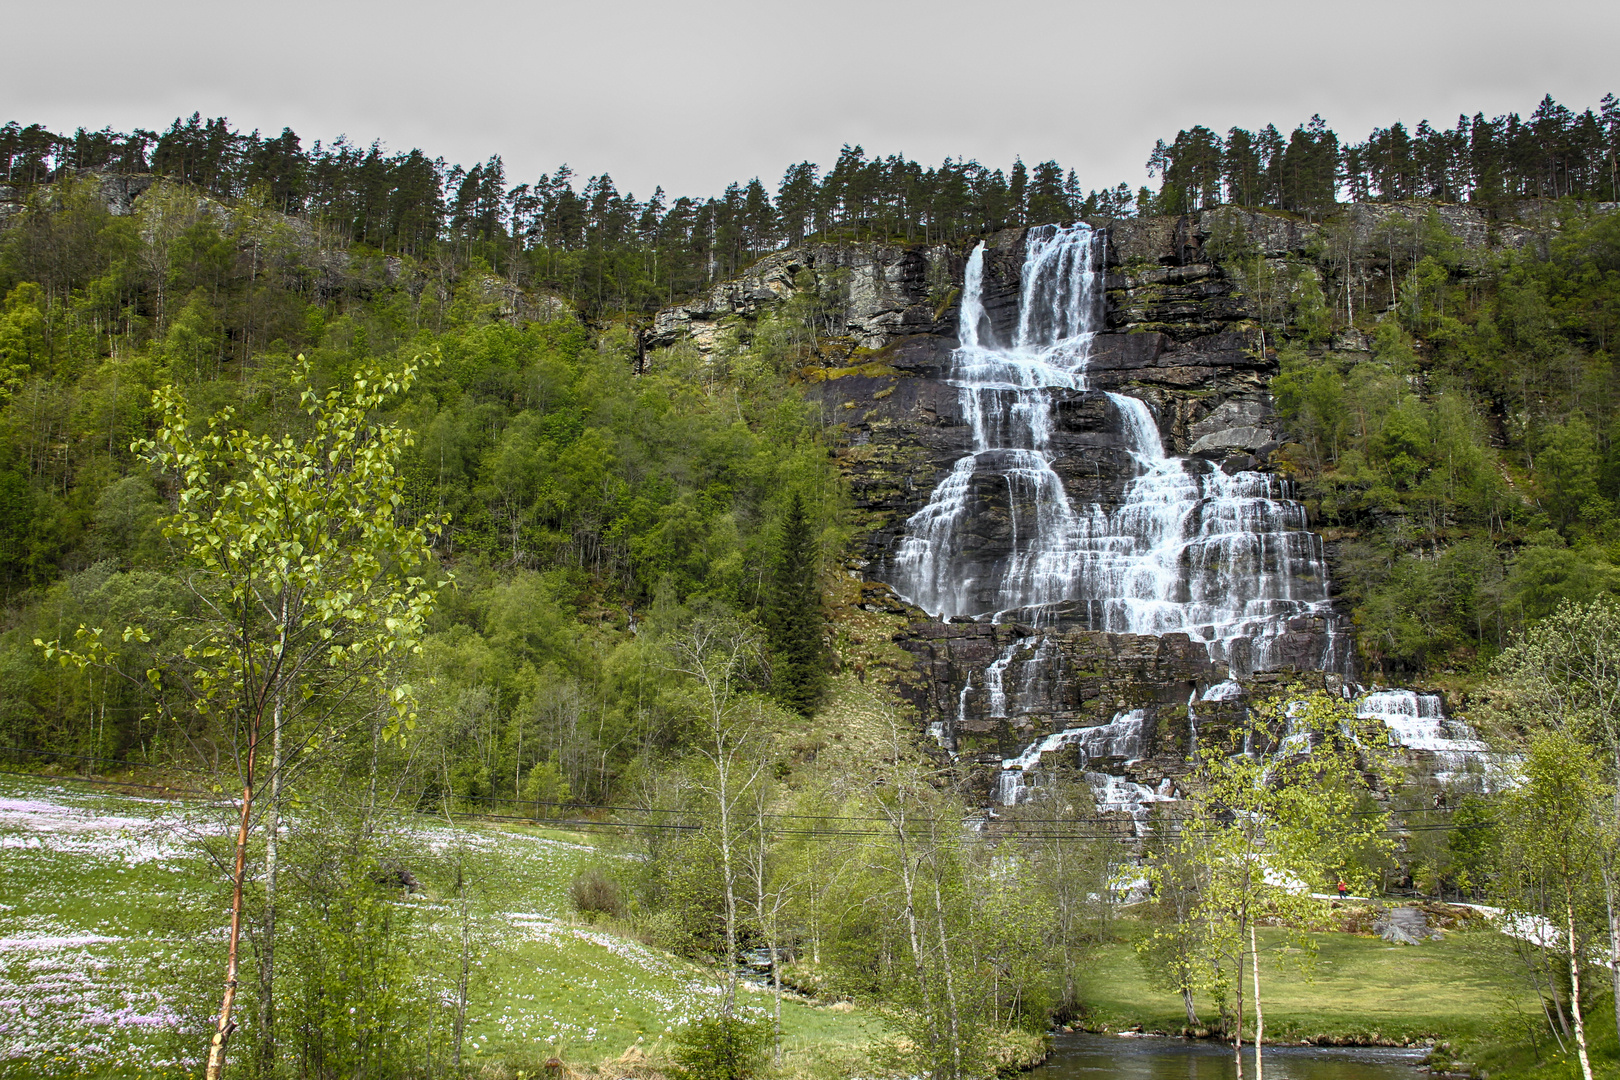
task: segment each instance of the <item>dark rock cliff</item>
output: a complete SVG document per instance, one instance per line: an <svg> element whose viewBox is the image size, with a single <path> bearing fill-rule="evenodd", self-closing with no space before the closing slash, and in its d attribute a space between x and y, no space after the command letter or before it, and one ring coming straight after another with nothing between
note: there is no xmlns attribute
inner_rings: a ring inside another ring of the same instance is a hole
<svg viewBox="0 0 1620 1080"><path fill-rule="evenodd" d="M1141 756L1129 761L1087 763L1145 785L1186 772L1198 722L1220 729L1242 713L1244 696L1266 683L1302 675L1319 684L1338 681L1317 671L1328 634L1344 631L1318 615L1289 622L1277 653L1281 671L1258 674L1206 701L1197 700L1230 674L1184 633L1152 637L1093 631L1086 610L1047 609L1040 629L1023 612L1002 612L1003 622L939 621L905 604L886 587L906 524L955 462L971 449L971 430L949 376L967 247L820 244L773 255L697 301L659 313L650 341L667 345L683 337L706 353L728 325L744 325L772 307L814 290L831 334L846 346L803 372L826 420L845 434L837 456L853 495L858 531L846 569L862 578L865 604L909 614L909 627L895 640L916 662L906 693L920 717L989 793L1003 762L1048 733L1105 724L1127 710L1141 719ZM1109 391L1128 393L1149 405L1170 453L1202 456L1230 471L1268 468L1268 457L1287 437L1267 390L1277 362L1261 336L1256 305L1219 253L1236 241L1263 259L1302 254L1322 242L1322 226L1279 215L1225 208L1199 216L1140 219L1107 224L1105 321L1087 368L1087 390L1055 391L1052 463L1073 503L1116 506L1135 471ZM990 336L1010 342L1016 329L1026 232L1015 228L987 240L982 295ZM969 496L971 526L964 547L989 562L1010 550L1013 515L1008 484L976 473ZM1439 208L1445 224L1469 245L1530 242L1533 230L1515 225L1490 228L1468 208ZM1353 207L1342 226L1369 234L1401 215L1410 227L1429 207ZM997 694L991 693L989 668L999 661ZM1379 274L1376 258L1360 272Z"/></svg>
<svg viewBox="0 0 1620 1080"><path fill-rule="evenodd" d="M1266 388L1276 361L1260 352L1253 312L1231 277L1215 264L1122 266L1117 242L1109 243L1106 321L1088 368L1089 390L1058 394L1053 464L1075 501L1113 505L1133 471L1105 391L1127 391L1150 405L1171 453L1204 455L1245 467L1277 444L1279 429ZM863 528L859 556L870 577L883 578L908 516L918 509L947 469L969 449L970 431L953 388L945 382L955 341L957 303L954 299L928 329L892 337L853 365L808 371L827 420L844 426L848 443L839 460L848 475ZM983 301L995 335L1010 340L1016 321L1024 231L1010 230L995 237L987 250ZM986 545L995 545L1009 523L1004 489L974 493L983 510L973 517ZM961 253L951 253L952 269L959 281ZM1174 245L1160 252L1165 263L1178 257Z"/></svg>

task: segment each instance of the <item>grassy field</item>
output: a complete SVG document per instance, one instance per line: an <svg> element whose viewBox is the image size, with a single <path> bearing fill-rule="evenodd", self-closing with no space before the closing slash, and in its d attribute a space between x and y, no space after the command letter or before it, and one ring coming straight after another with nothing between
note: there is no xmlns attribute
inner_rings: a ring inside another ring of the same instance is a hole
<svg viewBox="0 0 1620 1080"><path fill-rule="evenodd" d="M1262 998L1268 1038L1296 1042L1308 1037L1405 1041L1432 1038L1479 1038L1489 1034L1518 997L1490 958L1496 951L1481 948L1495 932L1482 928L1414 946L1391 946L1380 939L1341 933L1317 934L1317 955L1304 970L1299 962L1308 958L1289 945L1282 930L1261 930ZM1140 1023L1147 1030L1180 1031L1187 1023L1179 996L1151 989L1145 983L1141 966L1127 941L1104 945L1085 967L1084 997L1095 1006L1095 1024L1115 1030ZM1214 1018L1213 1005L1201 996L1196 1002L1203 1020ZM1246 999L1252 991L1252 974L1244 972Z"/></svg>
<svg viewBox="0 0 1620 1080"><path fill-rule="evenodd" d="M198 1060L223 972L222 881L193 840L200 825L196 807L42 779L0 776L0 1059L0 1076L188 1076ZM481 928L466 1049L467 1058L531 1069L554 1054L584 1065L650 1053L687 1018L713 1004L720 991L713 971L578 922L566 900L568 884L585 864L602 856L584 837L537 828L459 827L424 818L411 824L428 851L469 850L475 867L484 852L503 905ZM869 1036L870 1020L857 1011L790 1000L784 1006L784 1035L794 1072L835 1074ZM769 995L749 989L743 1004L764 1009ZM424 894L411 901L431 905L443 902Z"/></svg>
<svg viewBox="0 0 1620 1080"><path fill-rule="evenodd" d="M1446 1043L1452 1062L1463 1062L1497 1080L1576 1080L1581 1075L1572 1047L1561 1048L1546 1032L1537 1000L1525 987L1508 941L1483 922L1417 946L1395 946L1373 937L1340 933L1317 933L1315 960L1304 966L1282 930L1261 930L1262 988L1268 1042L1314 1041ZM1116 1032L1140 1024L1145 1031L1180 1032L1187 1022L1179 996L1150 989L1127 939L1104 944L1084 965L1083 997L1091 1004L1086 1026ZM1606 985L1588 987L1586 1018L1595 1075L1602 1080L1620 1080L1620 1047ZM1201 996L1196 1002L1203 1021L1214 1017L1213 1005ZM1121 939L1130 935L1128 919L1121 924ZM1245 995L1253 988L1245 971Z"/></svg>
<svg viewBox="0 0 1620 1080"><path fill-rule="evenodd" d="M68 781L0 775L0 1076L191 1076L209 1027L222 971L225 879L202 855L198 838L221 833L220 823L195 805L112 792ZM405 825L424 860L461 850L497 900L480 927L466 1055L473 1063L505 1064L490 1075L534 1072L552 1054L582 1065L655 1059L685 1019L711 1008L720 991L714 971L580 921L567 900L568 887L580 869L607 856L586 836L537 827L467 826L414 817ZM1350 934L1318 934L1319 953L1305 972L1280 931L1263 931L1263 981L1268 1036L1280 1042L1320 1037L1393 1041L1443 1038L1469 1046L1516 1038L1514 1015L1536 1006L1515 993L1498 934L1483 927L1410 948ZM1178 996L1149 988L1129 940L1134 924L1118 922L1118 939L1101 947L1082 965L1088 1027L1180 1031L1186 1020ZM880 1023L860 1010L790 999L783 1008L790 1075L840 1077L861 1067L862 1047L883 1033ZM1558 1069L1530 1073L1527 1061L1504 1050L1492 1073L1560 1076ZM769 995L749 987L744 1007L768 1008ZM446 903L429 890L409 900L432 908ZM1214 1017L1209 1001L1198 1002L1203 1018Z"/></svg>

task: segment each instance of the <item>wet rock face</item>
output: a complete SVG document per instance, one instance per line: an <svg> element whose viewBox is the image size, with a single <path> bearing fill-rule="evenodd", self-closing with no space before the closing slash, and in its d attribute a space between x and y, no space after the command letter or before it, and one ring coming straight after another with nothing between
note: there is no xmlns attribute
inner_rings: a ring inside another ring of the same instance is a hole
<svg viewBox="0 0 1620 1080"><path fill-rule="evenodd" d="M1004 789L1010 763L1039 742L1064 732L1079 735L1038 759L1044 773L1056 766L1084 774L1093 787L1108 777L1175 796L1202 748L1239 745L1249 724L1249 703L1288 690L1344 692L1343 678L1322 672L1272 671L1232 682L1227 665L1212 661L1201 644L1184 634L1130 635L1058 626L1040 628L1012 619L998 624L961 618L947 621L917 619L895 641L915 659L914 671L902 688L906 699L953 760L967 786L990 805ZM1323 628L1300 627L1300 648L1312 646ZM873 597L900 607L881 585L870 585ZM1112 731L1133 731L1128 739L1105 738Z"/></svg>
<svg viewBox="0 0 1620 1080"><path fill-rule="evenodd" d="M1247 306L1230 279L1215 266L1108 268L1104 332L1098 334L1087 369L1087 390L1053 391L1052 466L1073 503L1115 508L1135 473L1118 412L1107 402L1107 391L1124 391L1146 402L1165 439L1165 452L1201 455L1236 468L1255 468L1278 443L1280 431L1266 386L1275 364L1258 353ZM925 505L939 481L971 447L971 422L950 379L959 299L946 310L929 333L899 336L854 368L827 368L811 389L828 423L844 425L849 443L840 456L861 521L860 562L868 579L891 581L907 519ZM970 527L962 542L968 577L988 583L998 580L1012 549L1014 510L1027 493L1016 492L989 463L969 486ZM1023 230L1007 230L988 241L984 262L982 338L1005 343L1015 337L1025 236ZM997 606L986 595L977 609L990 610Z"/></svg>
<svg viewBox="0 0 1620 1080"><path fill-rule="evenodd" d="M1241 721L1249 696L1235 689L1221 700L1195 701L1225 679L1226 667L1211 662L1203 646L1184 635L1142 636L1086 630L1037 629L1024 623L917 621L897 642L916 659L916 676L906 687L907 700L934 729L977 787L992 793L1004 763L1044 736L1071 729L1104 726L1121 713L1138 710L1142 718L1140 740L1131 756L1079 758L1074 748L1059 752L1056 764L1075 765L1149 785L1186 775L1199 738L1222 737ZM1000 661L1000 671L986 678Z"/></svg>
<svg viewBox="0 0 1620 1080"><path fill-rule="evenodd" d="M1028 531L1044 489L1021 468L1019 442L984 442L992 416L1011 416L1028 402L990 382L960 391L955 336L936 331L898 338L858 367L825 371L815 390L827 420L850 432L842 461L864 521L857 564L868 583L912 581L919 541L906 542L909 528L951 573L946 611L996 612L994 619L935 621L918 612L902 644L918 661L911 703L993 802L1019 796L1006 763L1041 753L1151 796L1188 769L1200 718L1225 731L1243 707L1228 700L1189 705L1235 670L1321 667L1332 637L1332 611L1316 609L1287 620L1258 655L1243 638L1221 654L1184 632L1153 636L1101 632L1095 627L1119 625L1107 597L1003 610L1017 552L1030 550ZM1219 463L1227 476L1260 468L1281 434L1266 388L1273 364L1260 352L1246 302L1215 265L1145 265L1105 266L1103 318L1078 387L1045 389L1038 400L1049 422L1038 445L1071 506L1137 513L1143 433L1156 424L1161 445L1151 454L1200 455ZM982 254L978 344L1004 349L1017 333L1025 237L1016 233L998 235ZM1196 251L1195 237L1169 231L1167 262ZM954 524L936 537L923 523L949 504ZM1143 404L1152 418L1146 428L1113 393ZM946 476L955 494L941 502Z"/></svg>
<svg viewBox="0 0 1620 1080"><path fill-rule="evenodd" d="M867 578L886 581L908 518L926 503L937 482L971 447L971 428L956 390L945 381L955 340L931 336L903 340L874 358L893 371L869 375L853 374L821 384L822 406L828 420L850 425L850 445L840 456L866 530L859 542ZM1119 417L1101 391L1064 391L1056 394L1052 440L1055 468L1072 500L1115 505L1134 471L1119 428ZM982 455L987 465L973 480L968 547L988 564L1005 560L1011 550L1014 501L1029 495L1011 490L995 469L990 455ZM988 582L996 578L987 564L975 575Z"/></svg>

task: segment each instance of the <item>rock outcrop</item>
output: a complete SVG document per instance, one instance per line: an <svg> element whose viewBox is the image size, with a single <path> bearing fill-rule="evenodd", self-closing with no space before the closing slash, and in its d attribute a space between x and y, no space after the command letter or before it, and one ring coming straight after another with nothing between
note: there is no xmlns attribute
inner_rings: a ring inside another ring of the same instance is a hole
<svg viewBox="0 0 1620 1080"><path fill-rule="evenodd" d="M802 296L814 310L807 312L829 336L852 339L855 346L874 350L904 336L935 332L950 325L952 281L961 281L961 255L946 247L812 243L765 257L735 278L719 283L697 298L656 313L647 341L650 348L667 347L684 338L707 355L725 326L757 319L763 312Z"/></svg>
<svg viewBox="0 0 1620 1080"><path fill-rule="evenodd" d="M1401 906L1384 913L1374 923L1372 929L1386 942L1399 945L1418 945L1427 940L1444 938L1443 932L1431 926L1423 909L1415 906Z"/></svg>
<svg viewBox="0 0 1620 1080"><path fill-rule="evenodd" d="M158 182L158 178L149 174L103 174L85 170L79 174L80 179L86 179L95 184L97 193L112 216L127 216L133 213L136 198ZM0 185L0 228L4 226L9 219L22 211L26 204L27 190L11 185Z"/></svg>
<svg viewBox="0 0 1620 1080"><path fill-rule="evenodd" d="M1357 204L1326 225L1288 215L1226 207L1198 215L1107 222L1103 323L1092 348L1082 389L1050 389L1052 427L1045 451L1072 504L1118 508L1139 468L1108 392L1123 393L1146 404L1170 454L1205 457L1230 474L1266 469L1288 435L1268 392L1277 365L1241 267L1345 247L1364 283L1385 276L1396 247L1435 219L1467 248L1522 246L1547 235L1548 221L1490 221L1474 207ZM889 611L907 607L889 588L906 525L957 462L973 449L971 420L950 377L968 245L812 244L770 256L697 300L659 312L648 341L655 348L685 339L707 353L731 326L743 333L769 311L791 303L819 318L822 332L844 344L801 371L828 424L844 433L837 456L853 495L857 532L846 568L864 578L863 601ZM997 621L939 620L911 607L909 628L895 639L916 663L907 694L918 715L991 796L1007 762L1059 732L1128 724L1135 750L1127 760L1098 760L1093 745L1086 766L1142 786L1171 782L1186 771L1202 723L1219 732L1241 715L1248 695L1272 682L1303 677L1318 685L1343 686L1340 677L1319 670L1335 636L1348 634L1336 614L1320 611L1288 620L1270 653L1272 669L1232 683L1233 665L1213 661L1205 646L1182 633L1151 637L1097 632L1095 614L1079 603L997 613ZM1019 494L994 469L975 470L966 482L966 578L1014 549ZM1027 233L1012 228L986 240L980 294L989 338L1014 340ZM1360 335L1346 335L1339 347L1364 351Z"/></svg>
<svg viewBox="0 0 1620 1080"><path fill-rule="evenodd" d="M1141 722L1139 752L1116 759L1091 757L1085 766L1149 786L1187 774L1200 739L1223 738L1242 718L1252 695L1301 678L1307 686L1341 690L1344 680L1325 673L1264 672L1239 683L1229 680L1227 666L1212 662L1203 646L1182 634L1151 636L957 619L944 622L919 617L895 641L914 658L914 677L904 684L904 695L944 748L952 752L981 790L992 791L1003 763L1043 737L1070 729L1101 727L1128 713ZM1058 753L1056 764L1074 763L1073 749ZM1302 628L1302 652L1308 636L1320 628Z"/></svg>

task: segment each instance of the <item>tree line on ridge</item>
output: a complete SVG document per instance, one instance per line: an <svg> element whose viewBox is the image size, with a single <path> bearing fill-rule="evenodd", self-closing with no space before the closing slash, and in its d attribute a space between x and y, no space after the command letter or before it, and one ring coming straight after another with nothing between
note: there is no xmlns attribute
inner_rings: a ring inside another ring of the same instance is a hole
<svg viewBox="0 0 1620 1080"><path fill-rule="evenodd" d="M1342 139L1316 115L1286 136L1273 124L1254 132L1234 127L1224 136L1198 125L1154 146L1148 172L1162 181L1157 192L1124 184L1087 190L1074 170L1053 161L994 168L959 157L928 168L902 155L868 156L863 147L845 145L830 169L804 160L787 168L773 194L758 177L731 184L717 197L670 196L660 187L646 200L620 191L608 173L581 178L565 165L532 181L510 184L500 154L465 167L416 149L393 152L341 138L307 147L290 128L273 137L236 131L226 118L179 117L163 132L77 129L71 136L12 121L0 130L0 166L7 184L23 190L79 170L165 176L227 199L251 199L269 208L322 223L349 243L420 258L442 245L527 277L593 310L646 313L729 275L762 253L818 236L942 243L1019 224L1192 211L1226 203L1319 215L1339 201L1466 200L1491 204L1526 197L1620 199L1620 109L1613 94L1580 114L1546 97L1529 116L1461 117L1450 131L1423 121L1411 133L1398 121L1356 144Z"/></svg>

